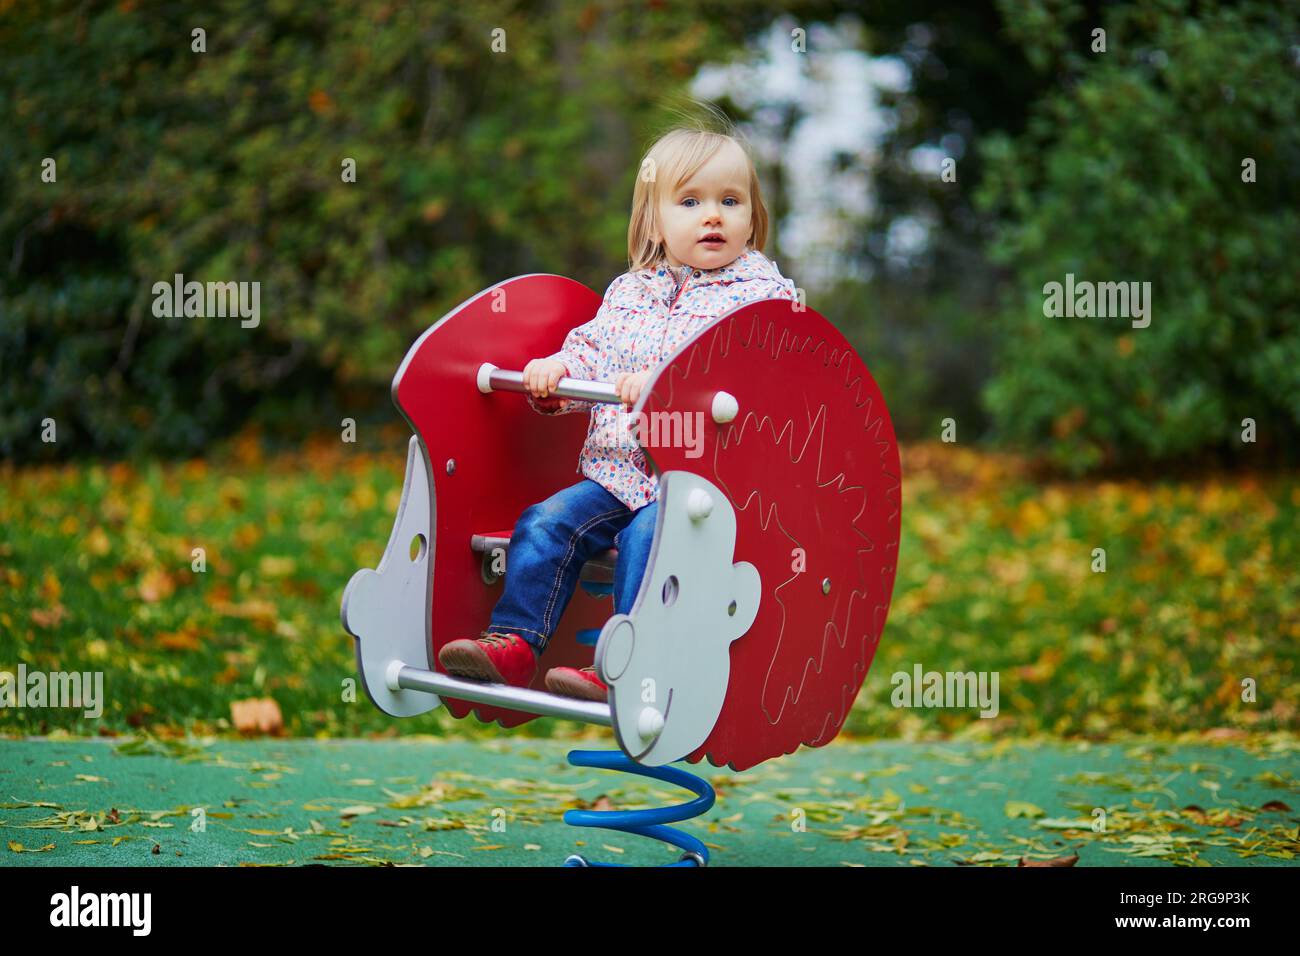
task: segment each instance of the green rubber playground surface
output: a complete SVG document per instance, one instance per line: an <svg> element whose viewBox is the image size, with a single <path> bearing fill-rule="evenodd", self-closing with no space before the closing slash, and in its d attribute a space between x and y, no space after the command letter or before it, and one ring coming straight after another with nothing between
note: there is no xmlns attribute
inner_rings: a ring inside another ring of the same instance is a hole
<svg viewBox="0 0 1300 956"><path fill-rule="evenodd" d="M609 749L607 736L573 741L533 738L452 739L437 737L323 740L20 738L0 740L0 827L7 866L133 866L304 865L551 866L575 851L597 861L642 864L672 862L679 851L638 836L567 826L560 818L566 808L631 809L685 802L690 793L635 775L569 766L569 749ZM1006 865L1074 856L1078 866L1287 866L1300 854L1300 740L1290 734L1260 734L1220 744L1139 738L1115 743L1040 741L843 742L797 752L738 774L706 765L677 764L709 779L719 800L702 818L678 825L710 845L713 866L907 866Z"/></svg>

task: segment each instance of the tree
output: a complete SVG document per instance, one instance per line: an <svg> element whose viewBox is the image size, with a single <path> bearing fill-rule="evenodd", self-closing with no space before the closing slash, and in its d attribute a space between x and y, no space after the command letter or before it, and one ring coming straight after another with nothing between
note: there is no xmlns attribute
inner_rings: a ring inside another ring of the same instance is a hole
<svg viewBox="0 0 1300 956"><path fill-rule="evenodd" d="M979 194L980 208L999 222L991 253L1015 277L1000 318L1001 355L986 397L1001 437L1047 450L1054 461L1074 471L1115 464L1184 458L1211 450L1242 449L1241 421L1254 418L1262 445L1293 446L1300 433L1300 290L1291 252L1300 233L1300 86L1297 82L1295 6L1260 3L1194 5L1178 0L1109 9L1102 22L1085 20L1077 6L1007 1L1002 6L1030 60L1061 78L1055 90L1036 107L1024 135L990 137L981 148L989 170ZM1045 287L1068 278L1096 282L1150 282L1150 320L1045 316ZM1088 35L1096 25L1107 31L1104 54L1063 44L1061 37ZM1247 181L1243 162L1255 161L1254 181Z"/></svg>
<svg viewBox="0 0 1300 956"><path fill-rule="evenodd" d="M53 2L10 6L0 20L0 166L7 195L0 209L0 367L0 454L19 457L144 449L193 453L269 399L292 401L299 430L338 423L325 394L333 383L382 397L402 354L420 332L469 295L510 275L541 271L569 275L601 290L625 268L627 215L639 152L663 118L657 104L704 61L723 57L771 15L771 3L744 9L669 0L633 4L556 2L549 11L505 0L430 5L368 0L343 6L228 1L216 16L179 4ZM261 318L256 328L218 317L168 319L153 314L151 289L179 273L188 281L259 282ZM50 416L59 423L57 446L39 442L40 421ZM56 160L57 180L40 178L46 157Z"/></svg>

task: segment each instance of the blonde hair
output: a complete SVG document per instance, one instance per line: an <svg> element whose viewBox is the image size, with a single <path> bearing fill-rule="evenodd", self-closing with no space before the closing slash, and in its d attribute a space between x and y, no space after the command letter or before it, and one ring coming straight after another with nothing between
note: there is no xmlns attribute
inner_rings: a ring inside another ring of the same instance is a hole
<svg viewBox="0 0 1300 956"><path fill-rule="evenodd" d="M654 239L654 233L661 230L657 212L658 201L665 192L671 193L684 183L729 141L740 147L745 156L749 171L748 185L751 207L751 234L748 242L749 248L763 252L768 238L768 213L762 198L759 180L749 145L725 116L715 108L709 108L713 123L702 117L674 127L659 137L647 151L639 166L635 185L628 234L628 253L630 272L653 265L664 255L664 243Z"/></svg>

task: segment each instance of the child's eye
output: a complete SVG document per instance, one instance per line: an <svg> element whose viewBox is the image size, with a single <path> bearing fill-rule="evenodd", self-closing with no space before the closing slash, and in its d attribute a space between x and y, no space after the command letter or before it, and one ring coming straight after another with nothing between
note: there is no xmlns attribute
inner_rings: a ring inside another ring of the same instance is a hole
<svg viewBox="0 0 1300 956"><path fill-rule="evenodd" d="M735 204L739 205L739 200L734 197L727 197L724 201L724 203L729 201ZM683 204L699 202L692 197L688 197L682 201Z"/></svg>

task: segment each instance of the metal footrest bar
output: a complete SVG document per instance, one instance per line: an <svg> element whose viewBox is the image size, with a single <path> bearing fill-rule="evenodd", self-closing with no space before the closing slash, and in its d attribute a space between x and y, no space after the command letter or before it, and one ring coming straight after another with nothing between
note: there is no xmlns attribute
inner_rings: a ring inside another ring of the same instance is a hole
<svg viewBox="0 0 1300 956"><path fill-rule="evenodd" d="M410 666L400 661L393 661L388 668L388 682L391 690L407 689L427 692L438 696L494 705L522 712L562 717L603 726L612 726L610 706L607 702L587 701L509 685L466 680Z"/></svg>

